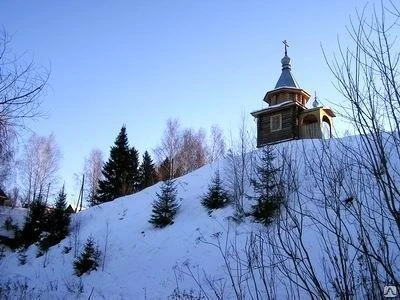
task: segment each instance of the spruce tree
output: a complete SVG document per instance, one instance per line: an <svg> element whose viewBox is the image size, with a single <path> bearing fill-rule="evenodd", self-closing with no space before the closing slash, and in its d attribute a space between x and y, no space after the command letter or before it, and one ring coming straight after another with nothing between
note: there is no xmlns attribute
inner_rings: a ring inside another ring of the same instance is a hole
<svg viewBox="0 0 400 300"><path fill-rule="evenodd" d="M54 209L50 212L50 218L51 222L50 223L52 227L51 232L57 240L57 242L62 240L68 235L70 222L70 215L67 211L67 203L65 190L64 186L63 186L56 200Z"/></svg>
<svg viewBox="0 0 400 300"><path fill-rule="evenodd" d="M109 201L122 196L136 192L138 188L139 173L138 172L138 152L134 147L130 148L129 147L125 124L121 129L121 130L116 139L114 146L111 147L109 160L105 164L101 173L104 175L104 179L99 181L99 187L97 195L97 201L100 203Z"/></svg>
<svg viewBox="0 0 400 300"><path fill-rule="evenodd" d="M149 153L145 151L142 162L139 169L140 179L140 190L141 190L150 186L156 183L157 181L157 175L154 164Z"/></svg>
<svg viewBox="0 0 400 300"><path fill-rule="evenodd" d="M183 175L184 175L183 168L180 166L174 166L176 159L171 160L167 157L166 157L159 166L157 171L158 175L158 179L164 181L168 179L172 179L177 178Z"/></svg>
<svg viewBox="0 0 400 300"><path fill-rule="evenodd" d="M158 170L158 176L160 180L165 181L169 179L172 179L171 173L172 173L171 169L171 165L170 161L167 156L167 158L159 165Z"/></svg>
<svg viewBox="0 0 400 300"><path fill-rule="evenodd" d="M46 210L46 206L44 202L39 198L31 202L29 207L29 211L26 217L24 226L22 230L21 235L22 242L26 248L27 247L34 243L38 241L40 236L42 232L46 230L47 226Z"/></svg>
<svg viewBox="0 0 400 300"><path fill-rule="evenodd" d="M256 220L266 225L270 224L279 211L284 202L283 187L283 183L280 176L281 168L274 165L275 157L272 146L265 146L262 150L262 154L259 162L256 167L256 177L251 180L255 194L254 199L256 200L256 204L252 208L252 214Z"/></svg>
<svg viewBox="0 0 400 300"><path fill-rule="evenodd" d="M217 171L214 176L212 180L211 185L209 185L208 191L201 199L201 204L209 210L211 210L225 207L230 201L230 197L227 191L223 188L223 184L221 179L220 176L219 171Z"/></svg>
<svg viewBox="0 0 400 300"><path fill-rule="evenodd" d="M91 236L87 239L87 240L85 244L84 249L80 256L75 260L73 264L74 264L75 275L79 277L88 272L93 271L98 269L101 253L98 248L98 247Z"/></svg>
<svg viewBox="0 0 400 300"><path fill-rule="evenodd" d="M67 236L69 232L70 219L70 215L67 211L67 203L65 190L63 186L59 193L57 198L55 204L54 208L47 213L47 226L46 230L48 234L40 241L40 249L45 252L50 247L57 244Z"/></svg>
<svg viewBox="0 0 400 300"><path fill-rule="evenodd" d="M173 220L177 212L179 205L176 198L177 196L177 190L174 181L169 179L162 183L161 188L161 194L158 193L156 194L157 198L153 203L152 215L149 221L152 224L156 227L162 228L168 225L173 224Z"/></svg>
<svg viewBox="0 0 400 300"><path fill-rule="evenodd" d="M127 188L127 190L133 189L129 192L124 195L129 194L139 191L140 180L139 165L139 152L134 148L136 147L132 147L130 150L130 160L128 160L128 168L130 175L128 175Z"/></svg>

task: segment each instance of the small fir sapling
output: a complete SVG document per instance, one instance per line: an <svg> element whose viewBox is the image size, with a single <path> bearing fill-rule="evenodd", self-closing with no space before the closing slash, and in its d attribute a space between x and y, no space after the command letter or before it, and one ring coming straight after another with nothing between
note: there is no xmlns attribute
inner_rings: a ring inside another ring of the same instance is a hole
<svg viewBox="0 0 400 300"><path fill-rule="evenodd" d="M220 175L219 171L217 171L214 176L206 194L202 196L201 200L201 204L206 208L209 210L211 210L225 207L230 201L230 197L228 193L223 187L223 183L220 177Z"/></svg>
<svg viewBox="0 0 400 300"><path fill-rule="evenodd" d="M168 179L162 183L161 188L161 194L157 193L157 199L153 202L153 206L151 219L148 221L156 227L161 228L173 224L173 220L179 208L179 204L177 202L177 192L175 184L173 180Z"/></svg>
<svg viewBox="0 0 400 300"><path fill-rule="evenodd" d="M89 237L86 242L84 248L83 252L81 254L74 262L74 268L75 274L79 277L86 273L97 270L100 261L101 253L97 245L94 241L92 237Z"/></svg>

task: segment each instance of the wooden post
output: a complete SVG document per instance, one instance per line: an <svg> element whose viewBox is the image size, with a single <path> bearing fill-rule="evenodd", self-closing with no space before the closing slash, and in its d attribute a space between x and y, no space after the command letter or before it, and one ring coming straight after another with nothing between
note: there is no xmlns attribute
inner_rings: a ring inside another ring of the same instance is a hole
<svg viewBox="0 0 400 300"><path fill-rule="evenodd" d="M84 174L82 177L82 182L78 198L77 204L75 208L75 214L78 210L78 205L79 207L79 211L83 210L82 209L83 203L83 197L84 181Z"/></svg>

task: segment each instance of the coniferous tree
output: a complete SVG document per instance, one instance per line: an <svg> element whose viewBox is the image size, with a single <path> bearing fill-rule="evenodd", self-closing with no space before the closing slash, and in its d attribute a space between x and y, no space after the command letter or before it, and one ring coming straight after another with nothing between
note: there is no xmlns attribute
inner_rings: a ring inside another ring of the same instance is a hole
<svg viewBox="0 0 400 300"><path fill-rule="evenodd" d="M143 160L141 164L139 169L140 179L140 190L141 190L150 186L156 183L157 181L157 175L154 164L149 153L146 150L143 156Z"/></svg>
<svg viewBox="0 0 400 300"><path fill-rule="evenodd" d="M176 198L177 196L177 192L174 181L169 179L162 183L161 190L161 194L157 193L157 199L153 203L152 215L149 221L152 224L156 227L162 228L168 225L173 224L173 220L177 212L179 205Z"/></svg>
<svg viewBox="0 0 400 300"><path fill-rule="evenodd" d="M165 181L169 179L173 179L171 177L171 164L169 159L168 157L159 165L158 169L158 173L157 171L160 180Z"/></svg>
<svg viewBox="0 0 400 300"><path fill-rule="evenodd" d="M40 198L34 200L30 203L29 210L27 217L26 217L24 226L21 233L21 237L23 245L26 247L38 241L41 234L46 228L47 226L46 210L46 206L44 202Z"/></svg>
<svg viewBox="0 0 400 300"><path fill-rule="evenodd" d="M164 160L159 166L157 171L158 177L159 180L164 181L168 179L172 179L177 178L183 175L184 174L182 169L180 166L176 167L174 166L175 162L175 160L171 161L168 157L164 159Z"/></svg>
<svg viewBox="0 0 400 300"><path fill-rule="evenodd" d="M255 219L265 225L270 224L279 211L285 200L283 192L283 183L281 179L281 168L274 165L275 155L271 146L265 146L262 150L262 154L259 162L256 167L256 177L251 180L255 194L254 199L256 200L256 204L252 208L252 214Z"/></svg>
<svg viewBox="0 0 400 300"><path fill-rule="evenodd" d="M61 241L63 239L68 235L70 222L70 215L67 211L67 203L65 190L64 186L63 186L56 200L54 209L50 213L50 223L52 227L49 233L53 234L57 241Z"/></svg>
<svg viewBox="0 0 400 300"><path fill-rule="evenodd" d="M84 249L79 258L77 258L74 262L74 266L75 274L79 277L88 272L93 271L98 269L101 253L97 246L92 237L89 237L86 242L84 248Z"/></svg>
<svg viewBox="0 0 400 300"><path fill-rule="evenodd" d="M104 179L99 181L99 187L97 197L98 203L106 202L122 196L136 192L138 189L139 174L138 169L138 152L134 147L130 148L129 147L128 139L125 126L123 126L115 141L115 145L111 147L109 160L105 164L101 173L104 175Z"/></svg>
<svg viewBox="0 0 400 300"><path fill-rule="evenodd" d="M131 173L132 174L128 176L129 180L128 181L133 184L132 185L132 189L134 193L135 192L139 191L140 183L139 162L139 152L134 148L136 147L132 147L130 150L130 155L129 166L128 171L129 169ZM127 185L127 189L130 190L130 185ZM129 194L133 192L130 192L126 194Z"/></svg>
<svg viewBox="0 0 400 300"><path fill-rule="evenodd" d="M209 210L211 210L225 207L230 201L230 197L228 193L223 187L223 183L220 177L219 171L217 171L214 176L206 194L201 198L201 204Z"/></svg>
<svg viewBox="0 0 400 300"><path fill-rule="evenodd" d="M40 244L40 249L45 252L50 247L57 244L67 236L69 232L70 219L70 215L67 209L66 192L63 185L56 200L54 208L47 213L46 228L47 235L41 239Z"/></svg>

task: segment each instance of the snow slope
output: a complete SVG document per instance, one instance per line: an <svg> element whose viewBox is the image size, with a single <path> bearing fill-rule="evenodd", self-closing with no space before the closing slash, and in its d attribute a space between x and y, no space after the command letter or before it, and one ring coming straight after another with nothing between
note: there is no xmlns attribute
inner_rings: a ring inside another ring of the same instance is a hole
<svg viewBox="0 0 400 300"><path fill-rule="evenodd" d="M218 248L203 241L215 242L215 235L220 236L222 241L236 242L240 249L245 244L250 232L260 230L262 226L247 218L241 223L236 223L232 217L234 213L233 206L214 211L210 216L200 203L200 197L206 192L212 176L217 169L221 170L222 179L228 180L228 159L206 166L176 180L179 201L181 206L175 220L174 224L163 229L154 229L148 221L151 214L152 203L160 187L160 183L146 189L138 193L120 198L108 203L82 211L73 217L71 235L58 245L51 248L47 255L36 258L37 247L32 245L27 251L27 263L19 266L18 253L10 253L0 261L1 283L16 282L27 284L30 297L41 295L41 299L89 299L167 299L177 286L182 290L199 289L191 276L183 276L179 270L187 271L190 266L200 281L204 281L204 274L208 274L215 279L227 278L225 266ZM327 141L309 140L287 142L275 146L278 153L286 152L295 164L300 180L300 188L304 191L313 191L315 198L321 197L305 166L305 160L319 160L318 150L324 147L340 149L336 140ZM92 235L103 253L107 240L107 248L104 260L104 268L79 278L73 275L73 268L75 240L79 241L77 248L81 251L85 240ZM314 230L311 226L306 238L311 253L318 253L321 247L313 241ZM233 291L228 281L226 285L226 299L233 298ZM317 272L321 267L318 255L316 257ZM347 139L347 143L356 143L357 137ZM63 253L64 247L73 247L69 253ZM247 185L246 195L251 193L251 188ZM248 154L249 156L259 154L258 150ZM1 213L0 217L7 214Z"/></svg>
<svg viewBox="0 0 400 300"><path fill-rule="evenodd" d="M210 273L218 270L218 255L214 249L197 242L200 232L207 234L223 230L225 218L232 215L232 208L218 211L210 217L207 212L200 204L200 196L206 192L210 178L214 172L216 166L206 166L177 180L178 196L181 207L173 225L162 229L154 229L148 221L151 214L151 205L160 187L159 183L136 194L120 198L113 201L81 212L75 215L72 222L73 227L80 226L79 234L80 250L87 237L93 236L103 252L107 233L108 237L107 255L104 262L104 271L93 272L82 278L85 293L81 296L84 300L94 287L94 294L104 299L145 299L156 299L171 294L176 284L173 269L175 265L188 259L210 265ZM18 262L18 253L12 253L1 261L2 274L13 280L27 283L30 287L34 287L37 294L47 294L51 297L63 295L74 299L77 295L68 293L66 285L76 285L79 280L73 274L73 250L67 254L62 254L64 246L74 247L74 231L69 237L49 250L47 257L36 258L37 246L31 246L27 252L27 265L20 266ZM2 281L7 281L3 276ZM46 267L43 266L46 259Z"/></svg>
<svg viewBox="0 0 400 300"><path fill-rule="evenodd" d="M13 224L17 226L22 227L25 219L27 210L23 208L14 208L4 207L0 206L0 224L4 224L5 220L9 218L11 218L13 222ZM9 231L4 228L4 226L0 226L0 235L3 236L9 237L13 237L13 234Z"/></svg>

